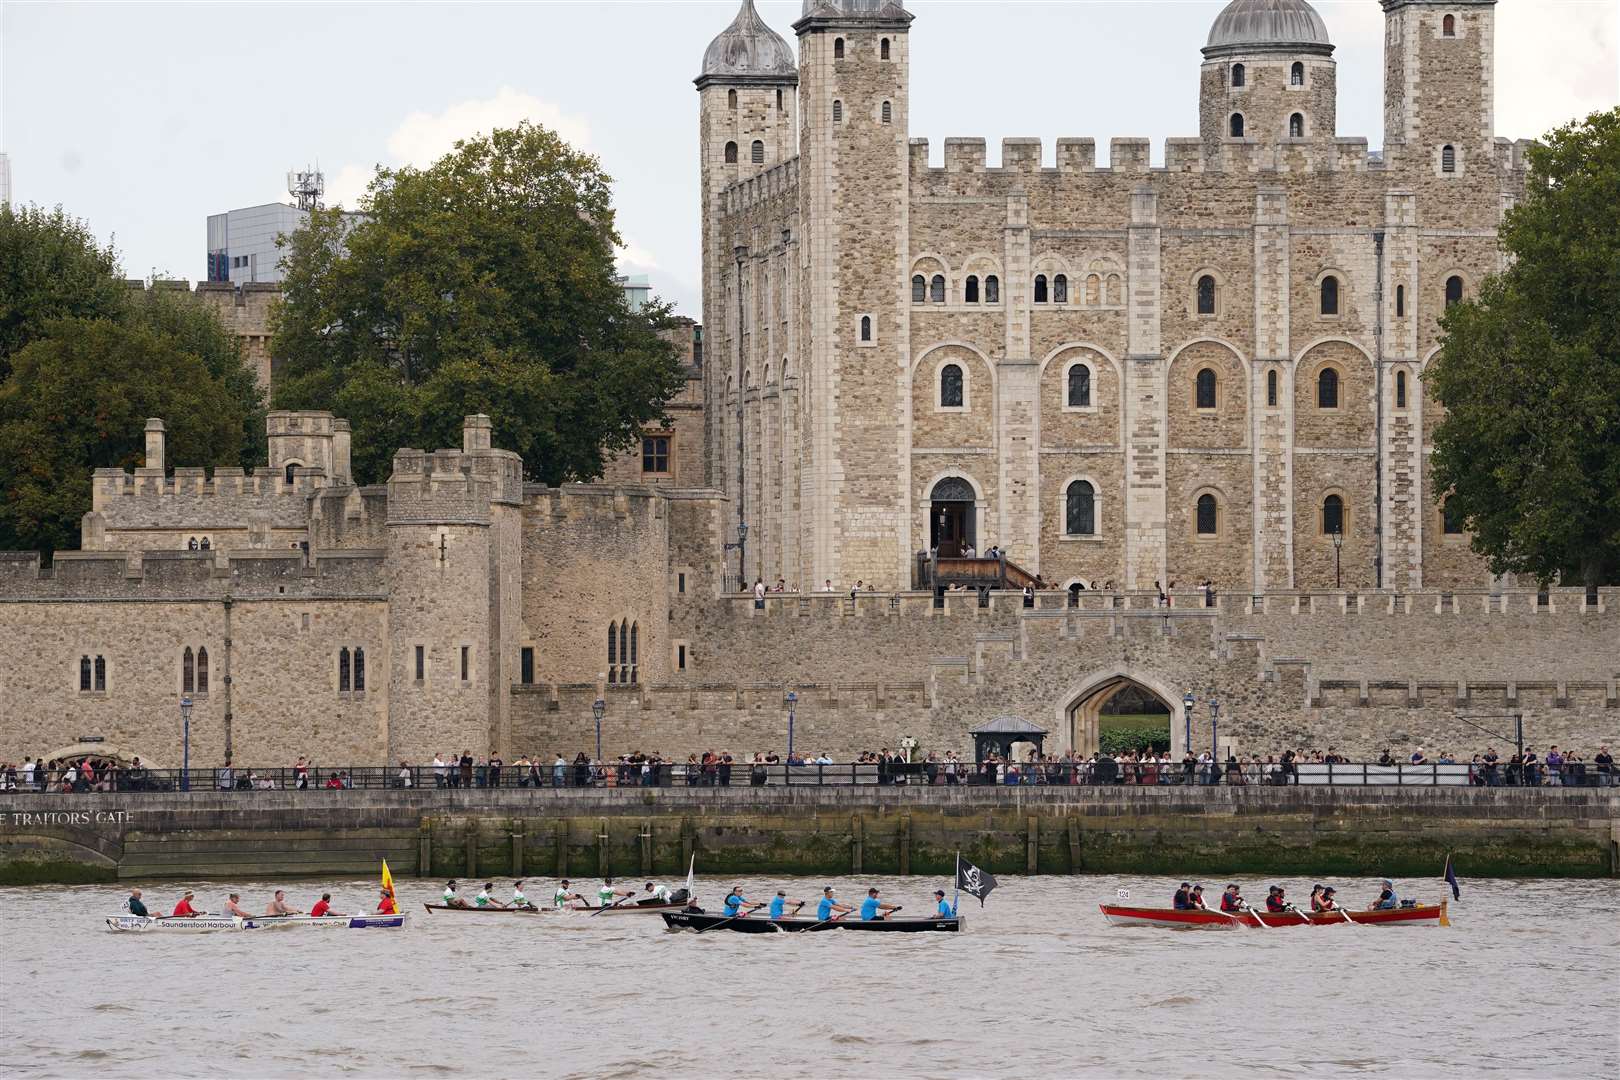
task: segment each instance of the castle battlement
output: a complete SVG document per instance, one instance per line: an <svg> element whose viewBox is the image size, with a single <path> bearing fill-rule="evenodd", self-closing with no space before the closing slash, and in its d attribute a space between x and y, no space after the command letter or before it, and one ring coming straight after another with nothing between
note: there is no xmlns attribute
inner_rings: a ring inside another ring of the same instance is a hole
<svg viewBox="0 0 1620 1080"><path fill-rule="evenodd" d="M795 156L754 176L731 185L721 193L726 212L734 213L773 199L796 190L799 184L799 157Z"/></svg>
<svg viewBox="0 0 1620 1080"><path fill-rule="evenodd" d="M1385 156L1371 151L1367 137L1303 138L1277 140L1269 143L1258 139L1227 139L1212 149L1200 137L1171 137L1164 141L1164 165L1151 165L1151 141L1145 138L1123 137L1110 139L1108 164L1098 164L1095 139L1061 138L1056 141L1056 166L1043 166L1044 146L1038 138L1011 137L1001 140L1001 166L987 166L987 140L976 137L952 137L945 139L943 166L929 165L930 143L926 138L912 138L909 144L910 175L913 180L936 179L947 175L976 174L992 178L1012 178L1042 175L1209 173L1240 174L1264 172L1287 173L1360 173L1388 169ZM1523 142L1498 141L1498 167L1522 171Z"/></svg>
<svg viewBox="0 0 1620 1080"><path fill-rule="evenodd" d="M158 599L240 599L327 596L378 596L385 594L384 551L360 550L327 553L308 560L297 550L231 552L155 550L57 552L52 567L42 567L38 552L0 552L0 598L24 600L136 601Z"/></svg>

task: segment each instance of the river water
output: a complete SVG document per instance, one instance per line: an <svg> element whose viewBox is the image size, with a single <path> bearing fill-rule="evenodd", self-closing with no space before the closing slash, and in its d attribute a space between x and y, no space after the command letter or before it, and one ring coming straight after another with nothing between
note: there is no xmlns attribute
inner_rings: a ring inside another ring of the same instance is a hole
<svg viewBox="0 0 1620 1080"><path fill-rule="evenodd" d="M1133 903L1167 904L1176 882L1161 878L1005 877L983 907L965 897L966 933L765 935L668 933L657 916L462 916L424 913L439 883L400 880L400 895L413 919L404 931L222 933L205 935L111 934L100 917L118 911L128 890L109 886L1 888L0 1076L380 1076L739 1077L1204 1077L1620 1077L1620 887L1612 881L1465 881L1450 929L1335 927L1215 932L1108 927L1095 906L1129 888ZM189 883L210 911L234 888L259 911L277 886L301 909L328 888L343 911L372 902L377 884L366 882ZM846 900L877 883L888 899L921 914L936 879L834 879ZM749 895L766 899L779 884L809 900L825 881L741 881ZM145 889L150 907L168 911L180 888L163 882ZM1343 897L1358 906L1376 891L1372 881L1337 882ZM699 881L698 897L710 911L733 881ZM1438 881L1404 884L1403 894L1436 901L1445 887ZM529 896L549 894L552 882L530 880ZM1245 894L1263 899L1266 882L1249 882ZM1310 882L1283 882L1300 901Z"/></svg>

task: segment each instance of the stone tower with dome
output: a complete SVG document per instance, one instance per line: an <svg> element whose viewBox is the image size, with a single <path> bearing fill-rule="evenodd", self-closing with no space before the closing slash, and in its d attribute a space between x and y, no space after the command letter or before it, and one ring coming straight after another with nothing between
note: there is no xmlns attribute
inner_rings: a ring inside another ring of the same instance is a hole
<svg viewBox="0 0 1620 1080"><path fill-rule="evenodd" d="M1489 580L1426 474L1438 406L1423 393L1422 371L1439 344L1438 316L1500 265L1495 229L1524 186L1523 145L1493 135L1494 0L1380 0L1386 16L1384 146L1337 132L1337 63L1328 25L1307 0L1232 0L1216 17L1201 55L1198 137L1169 139L1156 167L1146 140L1060 138L1047 168L1037 139L1006 138L993 168L983 138L946 138L941 168L907 129L911 16L896 0L806 0L797 23L798 59L748 2L707 51L699 78L710 480L729 495L728 540L745 521L749 538L733 577L911 587L921 553L994 546L1048 584L1113 583L1136 588L1208 578L1227 590L1464 587Z"/></svg>

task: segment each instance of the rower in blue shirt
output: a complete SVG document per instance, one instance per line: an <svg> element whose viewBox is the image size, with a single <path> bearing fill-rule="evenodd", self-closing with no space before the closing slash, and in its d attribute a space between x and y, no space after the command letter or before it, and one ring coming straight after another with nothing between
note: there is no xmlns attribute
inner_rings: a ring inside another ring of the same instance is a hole
<svg viewBox="0 0 1620 1080"><path fill-rule="evenodd" d="M945 900L945 891L937 888L934 894L937 904L937 916L940 918L954 918L956 915L956 908Z"/></svg>
<svg viewBox="0 0 1620 1080"><path fill-rule="evenodd" d="M863 902L860 909L860 920L865 921L879 921L883 919L886 913L900 910L899 906L885 903L880 901L878 888L874 887L868 890L867 898Z"/></svg>
<svg viewBox="0 0 1620 1080"><path fill-rule="evenodd" d="M740 917L765 905L759 904L750 904L742 895L739 887L734 887L724 900L725 914L729 917ZM747 911L742 910L747 905Z"/></svg>
<svg viewBox="0 0 1620 1080"><path fill-rule="evenodd" d="M793 905L795 916L804 904L803 900L794 900L787 898L785 891L779 889L769 905L769 916L773 921L783 919L785 906L789 904Z"/></svg>
<svg viewBox="0 0 1620 1080"><path fill-rule="evenodd" d="M827 922L853 910L851 906L841 904L834 899L834 891L832 887L824 887L823 894L817 909L817 917L819 922Z"/></svg>

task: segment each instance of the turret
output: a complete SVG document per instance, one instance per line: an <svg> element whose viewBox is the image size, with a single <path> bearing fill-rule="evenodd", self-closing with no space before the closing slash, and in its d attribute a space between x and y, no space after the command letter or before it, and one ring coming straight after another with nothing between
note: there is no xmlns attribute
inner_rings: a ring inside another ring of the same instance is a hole
<svg viewBox="0 0 1620 1080"><path fill-rule="evenodd" d="M1414 167L1441 175L1462 175L1471 164L1485 165L1494 134L1494 0L1381 0L1386 19L1385 146L1405 148L1407 159Z"/></svg>
<svg viewBox="0 0 1620 1080"><path fill-rule="evenodd" d="M1221 144L1239 140L1274 146L1291 141L1332 140L1336 131L1336 67L1331 55L1334 50L1324 20L1306 0L1232 0L1214 22L1205 48L1201 76L1200 127L1207 154L1217 156Z"/></svg>

